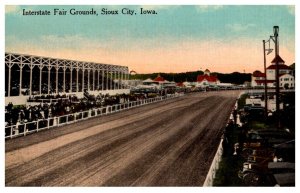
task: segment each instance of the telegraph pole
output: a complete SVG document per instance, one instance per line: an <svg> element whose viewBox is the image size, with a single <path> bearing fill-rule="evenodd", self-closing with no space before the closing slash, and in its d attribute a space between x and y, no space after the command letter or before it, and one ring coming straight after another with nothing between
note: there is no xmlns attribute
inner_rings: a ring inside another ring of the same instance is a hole
<svg viewBox="0 0 300 193"><path fill-rule="evenodd" d="M263 45L264 61L264 65L265 81L265 118L267 118L268 114L268 105L267 100L268 102L267 87L267 83L266 68L266 55L265 51L266 53L265 44L265 40L263 40Z"/></svg>
<svg viewBox="0 0 300 193"><path fill-rule="evenodd" d="M276 70L275 74L276 82L276 115L278 123L277 127L279 128L281 127L280 114L280 97L279 80L279 51L278 38L279 28L278 26L274 26L273 29L274 35L274 39L272 38L275 44L275 60Z"/></svg>
<svg viewBox="0 0 300 193"><path fill-rule="evenodd" d="M279 106L280 102L279 97L280 99L279 93L280 95L279 90L279 64L277 59L276 62L276 71L275 75L276 81L276 111L278 115L278 119L280 118L278 112L279 114ZM274 26L273 29L274 34L275 50L275 58L279 56L278 41L278 36L279 28L278 26Z"/></svg>

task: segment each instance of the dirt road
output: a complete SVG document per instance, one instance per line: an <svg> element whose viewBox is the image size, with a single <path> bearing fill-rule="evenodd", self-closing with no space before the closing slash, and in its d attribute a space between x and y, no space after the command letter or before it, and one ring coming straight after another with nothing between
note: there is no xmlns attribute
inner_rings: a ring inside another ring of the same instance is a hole
<svg viewBox="0 0 300 193"><path fill-rule="evenodd" d="M5 186L202 186L220 140L222 133L239 92L240 91L222 91L220 92L194 93L178 98L144 106L102 117L95 118L65 126L6 141L5 158Z"/></svg>

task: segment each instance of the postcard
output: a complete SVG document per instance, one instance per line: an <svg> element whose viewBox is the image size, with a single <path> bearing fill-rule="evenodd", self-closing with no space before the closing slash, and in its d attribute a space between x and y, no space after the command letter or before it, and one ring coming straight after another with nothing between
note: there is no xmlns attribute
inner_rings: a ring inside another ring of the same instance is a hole
<svg viewBox="0 0 300 193"><path fill-rule="evenodd" d="M49 5L15 5L5 4L5 54L4 58L5 98L5 187L269 187L280 186L295 187L295 5L122 5Z"/></svg>

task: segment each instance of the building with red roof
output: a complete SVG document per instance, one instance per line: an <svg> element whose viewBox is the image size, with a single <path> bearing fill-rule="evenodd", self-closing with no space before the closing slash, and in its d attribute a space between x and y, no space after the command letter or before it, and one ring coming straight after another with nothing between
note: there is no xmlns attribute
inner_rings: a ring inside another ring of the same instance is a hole
<svg viewBox="0 0 300 193"><path fill-rule="evenodd" d="M265 73L260 72L262 71L257 70L253 72L251 79L251 85L254 86L262 86L264 85L264 81L266 76Z"/></svg>
<svg viewBox="0 0 300 193"><path fill-rule="evenodd" d="M216 85L220 83L219 79L216 76L210 75L210 71L207 69L205 70L203 75L198 75L197 78L197 86Z"/></svg>
<svg viewBox="0 0 300 193"><path fill-rule="evenodd" d="M153 81L154 84L158 85L158 88L174 87L176 87L176 83L172 81L171 82L167 80L165 80L162 76L161 77L159 73L158 75Z"/></svg>
<svg viewBox="0 0 300 193"><path fill-rule="evenodd" d="M279 81L280 87L290 88L294 88L295 86L295 80L293 75L292 74L293 70L288 66L283 63L285 63L283 59L278 55L271 61L271 65L267 67L266 72L266 74L261 72L257 70L253 72L251 80L251 83L252 87L259 86L264 86L265 84L265 78L267 79L267 83L268 87L275 87L276 85L276 76L275 78L276 70L276 63L278 63L279 75Z"/></svg>
<svg viewBox="0 0 300 193"><path fill-rule="evenodd" d="M166 80L164 78L160 76L160 74L158 74L158 76L152 81L159 82L164 82Z"/></svg>

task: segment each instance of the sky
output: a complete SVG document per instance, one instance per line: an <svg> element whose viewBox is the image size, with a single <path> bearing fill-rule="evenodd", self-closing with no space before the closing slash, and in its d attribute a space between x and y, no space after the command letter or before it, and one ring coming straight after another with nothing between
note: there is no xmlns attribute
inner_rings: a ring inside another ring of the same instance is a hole
<svg viewBox="0 0 300 193"><path fill-rule="evenodd" d="M251 73L256 70L263 70L263 46L262 40L268 40L273 33L273 26L279 26L279 53L288 66L295 62L295 7L282 5L184 5L143 5L139 6L121 5L76 6L72 5L66 6L60 5L54 6L40 5L42 6L30 5L26 6L6 5L5 10L5 51L9 52L36 55L50 57L94 62L127 66L138 73L169 72L183 72L209 69L210 71L223 73L240 72ZM95 9L99 16L91 15L52 15L55 8L68 11L73 8L77 10L88 10ZM22 16L23 9L35 11L42 10L51 10L52 16ZM158 14L148 15L140 15L140 7L155 10ZM120 10L118 15L100 15L102 8L109 10ZM124 15L120 13L123 7L135 10L136 15ZM274 52L267 56L267 65L274 57ZM269 45L274 49L274 42Z"/></svg>

